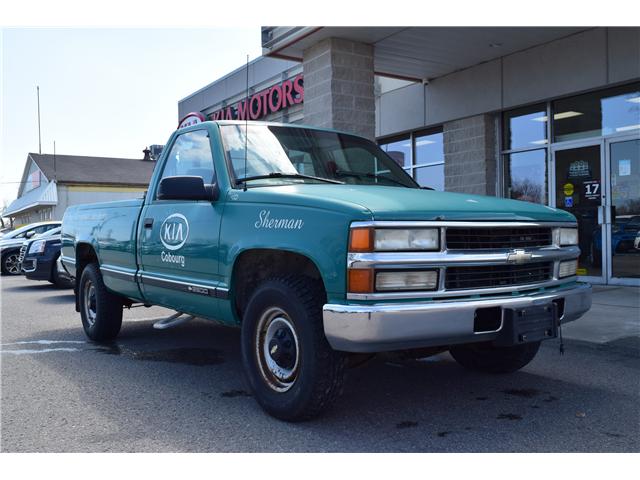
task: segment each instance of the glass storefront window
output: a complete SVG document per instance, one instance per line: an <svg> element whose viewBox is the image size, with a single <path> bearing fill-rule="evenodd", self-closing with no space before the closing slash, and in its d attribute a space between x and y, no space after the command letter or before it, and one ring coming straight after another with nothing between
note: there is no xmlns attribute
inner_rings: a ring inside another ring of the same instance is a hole
<svg viewBox="0 0 640 480"><path fill-rule="evenodd" d="M384 141L379 144L380 148L384 151L402 167L410 167L412 164L412 155L411 140L409 136L399 139L395 139L392 141Z"/></svg>
<svg viewBox="0 0 640 480"><path fill-rule="evenodd" d="M591 93L552 102L554 141L559 142L606 135L630 133L640 133L640 83L634 84L598 92Z"/></svg>
<svg viewBox="0 0 640 480"><path fill-rule="evenodd" d="M640 278L640 239L640 216L640 139L631 140L610 144L610 171L612 215L613 224L611 228L611 260L613 277L628 278Z"/></svg>
<svg viewBox="0 0 640 480"><path fill-rule="evenodd" d="M546 149L538 149L505 155L505 182L507 197L512 199L545 204L547 203L547 172Z"/></svg>
<svg viewBox="0 0 640 480"><path fill-rule="evenodd" d="M417 134L415 137L415 153L416 157L415 166L428 165L436 163L444 163L443 132L434 132L436 133L424 134Z"/></svg>
<svg viewBox="0 0 640 480"><path fill-rule="evenodd" d="M538 105L505 112L503 114L503 124L504 130L503 145L503 149L508 150L537 147L543 146L547 144L547 115L545 105Z"/></svg>
<svg viewBox="0 0 640 480"><path fill-rule="evenodd" d="M414 137L415 147L415 157L414 179L422 186L427 186L442 191L444 190L444 157L443 134L441 130L429 130L431 131L417 133Z"/></svg>
<svg viewBox="0 0 640 480"><path fill-rule="evenodd" d="M439 191L444 191L444 163L443 163L433 165L420 167L415 168L414 179L422 186L427 186Z"/></svg>
<svg viewBox="0 0 640 480"><path fill-rule="evenodd" d="M393 139L387 139L380 141L379 146L401 166L411 176L422 186L430 187L436 190L444 191L444 150L443 133L441 128L434 128L418 132L406 137L397 137ZM411 158L413 153L416 158Z"/></svg>

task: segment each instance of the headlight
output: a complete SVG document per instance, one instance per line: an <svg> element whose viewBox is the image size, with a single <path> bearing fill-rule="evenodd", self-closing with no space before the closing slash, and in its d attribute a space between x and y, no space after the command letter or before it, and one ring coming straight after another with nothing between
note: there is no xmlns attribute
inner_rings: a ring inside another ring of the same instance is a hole
<svg viewBox="0 0 640 480"><path fill-rule="evenodd" d="M28 253L33 253L40 254L44 252L45 248L46 242L42 240L38 240L40 241L34 241L31 245L29 249Z"/></svg>
<svg viewBox="0 0 640 480"><path fill-rule="evenodd" d="M559 269L558 277L563 278L571 276L575 276L577 272L578 262L578 259L573 260L560 262Z"/></svg>
<svg viewBox="0 0 640 480"><path fill-rule="evenodd" d="M401 271L387 272L381 271L377 272L375 284L376 291L396 291L419 290L433 290L437 289L438 279L438 273L435 269L430 271Z"/></svg>
<svg viewBox="0 0 640 480"><path fill-rule="evenodd" d="M560 246L578 245L578 232L577 228L559 228L559 242Z"/></svg>
<svg viewBox="0 0 640 480"><path fill-rule="evenodd" d="M441 231L437 228L407 229L390 229L356 228L351 230L349 249L352 252L388 251L438 251L440 248L439 236Z"/></svg>

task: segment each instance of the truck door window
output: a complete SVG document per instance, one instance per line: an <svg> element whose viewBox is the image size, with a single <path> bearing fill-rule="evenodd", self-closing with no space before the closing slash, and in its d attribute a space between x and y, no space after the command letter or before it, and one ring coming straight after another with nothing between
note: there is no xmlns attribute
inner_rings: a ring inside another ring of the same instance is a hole
<svg viewBox="0 0 640 480"><path fill-rule="evenodd" d="M197 130L180 135L172 146L165 163L161 178L172 176L198 176L202 177L205 184L210 184L215 182L215 173L209 139L207 132L203 130Z"/></svg>

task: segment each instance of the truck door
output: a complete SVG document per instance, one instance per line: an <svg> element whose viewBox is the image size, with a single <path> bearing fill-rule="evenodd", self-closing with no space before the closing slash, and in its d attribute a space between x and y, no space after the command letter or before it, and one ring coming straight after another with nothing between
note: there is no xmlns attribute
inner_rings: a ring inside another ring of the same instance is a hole
<svg viewBox="0 0 640 480"><path fill-rule="evenodd" d="M219 284L218 262L219 258L219 236L222 208L222 202L174 200L157 200L156 195L158 183L165 177L186 175L202 177L205 184L216 183L216 177L209 135L207 129L189 131L176 136L163 165L159 165L162 170L150 192L150 200L143 210L140 220L138 239L141 287L147 301L183 312L215 319L218 311L218 296L227 292L217 288Z"/></svg>

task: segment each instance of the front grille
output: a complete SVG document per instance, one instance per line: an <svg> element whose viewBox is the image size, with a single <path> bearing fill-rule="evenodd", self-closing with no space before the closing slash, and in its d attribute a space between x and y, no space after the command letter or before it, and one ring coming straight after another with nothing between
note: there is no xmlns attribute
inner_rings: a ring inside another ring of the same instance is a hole
<svg viewBox="0 0 640 480"><path fill-rule="evenodd" d="M27 245L23 245L20 250L19 255L18 262L21 263L22 263L26 254Z"/></svg>
<svg viewBox="0 0 640 480"><path fill-rule="evenodd" d="M541 227L509 227L489 228L485 227L471 228L451 227L446 229L446 235L447 249L452 250L504 249L547 246L552 244L552 229Z"/></svg>
<svg viewBox="0 0 640 480"><path fill-rule="evenodd" d="M529 284L547 281L552 278L553 270L553 262L546 263L537 263L525 265L500 265L484 266L450 267L446 268L445 287L448 290L458 290L482 288L492 288Z"/></svg>

